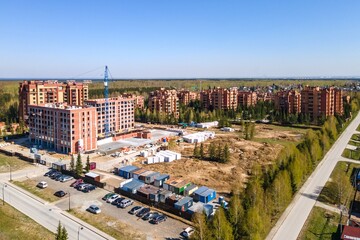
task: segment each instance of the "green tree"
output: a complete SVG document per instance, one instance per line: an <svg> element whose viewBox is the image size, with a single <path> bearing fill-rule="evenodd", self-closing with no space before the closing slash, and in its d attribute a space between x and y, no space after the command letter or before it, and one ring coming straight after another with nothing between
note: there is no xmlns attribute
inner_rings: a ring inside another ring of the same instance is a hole
<svg viewBox="0 0 360 240"><path fill-rule="evenodd" d="M199 158L200 156L200 151L197 145L197 141L195 144L195 146L193 151L193 155L195 158Z"/></svg>
<svg viewBox="0 0 360 240"><path fill-rule="evenodd" d="M207 224L206 217L204 213L195 213L192 217L192 221L194 225L194 230L195 230L192 236L191 235L191 239L196 240L205 240L209 239L209 229Z"/></svg>
<svg viewBox="0 0 360 240"><path fill-rule="evenodd" d="M219 142L216 152L216 159L217 161L221 161L222 157L222 153L223 155L221 145Z"/></svg>
<svg viewBox="0 0 360 240"><path fill-rule="evenodd" d="M63 225L62 230L62 236L61 240L68 240L68 234L66 229Z"/></svg>
<svg viewBox="0 0 360 240"><path fill-rule="evenodd" d="M227 219L223 208L221 206L216 212L214 217L212 221L212 229L211 227L212 236L217 240L232 240L234 239L232 226L231 225Z"/></svg>
<svg viewBox="0 0 360 240"><path fill-rule="evenodd" d="M201 159L204 159L205 155L204 150L204 146L202 142L200 145L199 155Z"/></svg>
<svg viewBox="0 0 360 240"><path fill-rule="evenodd" d="M234 194L231 198L230 200L229 207L229 220L233 227L233 234L235 239L240 239L241 236L242 226L244 219L244 210L242 205L240 201L240 198L238 194Z"/></svg>
<svg viewBox="0 0 360 240"><path fill-rule="evenodd" d="M62 240L63 238L63 234L61 222L59 220L58 228L57 226L57 231L55 236L55 240Z"/></svg>
<svg viewBox="0 0 360 240"><path fill-rule="evenodd" d="M89 172L90 170L90 158L88 154L85 168L86 172Z"/></svg>
<svg viewBox="0 0 360 240"><path fill-rule="evenodd" d="M75 170L75 164L74 155L71 155L70 167L70 171L75 172L73 173L77 172Z"/></svg>
<svg viewBox="0 0 360 240"><path fill-rule="evenodd" d="M223 152L220 160L223 163L225 163L229 161L230 159L230 151L228 145L229 144L225 144L225 145L222 151Z"/></svg>
<svg viewBox="0 0 360 240"><path fill-rule="evenodd" d="M77 175L81 175L83 171L83 166L80 152L77 157L76 165L76 169L75 170Z"/></svg>
<svg viewBox="0 0 360 240"><path fill-rule="evenodd" d="M214 144L215 143L210 143L208 150L209 158L210 160L214 161L216 158L216 148Z"/></svg>

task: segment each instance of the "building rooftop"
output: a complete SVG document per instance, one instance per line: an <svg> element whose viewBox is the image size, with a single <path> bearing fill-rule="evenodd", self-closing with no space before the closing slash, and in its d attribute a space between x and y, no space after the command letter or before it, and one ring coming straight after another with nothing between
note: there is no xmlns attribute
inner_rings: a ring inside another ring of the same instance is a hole
<svg viewBox="0 0 360 240"><path fill-rule="evenodd" d="M161 174L157 176L156 175L155 180L162 180L166 178L167 178L171 177L167 174Z"/></svg>
<svg viewBox="0 0 360 240"><path fill-rule="evenodd" d="M160 189L154 186L150 185L145 185L141 187L138 190L138 192L141 192L145 194L157 194L161 191L159 191Z"/></svg>
<svg viewBox="0 0 360 240"><path fill-rule="evenodd" d="M185 197L179 200L179 201L174 204L176 205L180 205L180 206L185 204L190 201L192 201L194 200L190 197Z"/></svg>
<svg viewBox="0 0 360 240"><path fill-rule="evenodd" d="M135 171L140 168L138 168L138 167L130 165L123 167L118 170L129 172L131 171Z"/></svg>
<svg viewBox="0 0 360 240"><path fill-rule="evenodd" d="M130 189L139 188L145 184L141 181L134 179L132 179L132 181L125 184L124 185L122 188L126 188Z"/></svg>
<svg viewBox="0 0 360 240"><path fill-rule="evenodd" d="M46 104L30 105L28 106L32 107L36 107L51 108L56 109L71 110L78 109L92 108L94 107L85 105L81 106L73 105L69 105L66 103L44 103Z"/></svg>

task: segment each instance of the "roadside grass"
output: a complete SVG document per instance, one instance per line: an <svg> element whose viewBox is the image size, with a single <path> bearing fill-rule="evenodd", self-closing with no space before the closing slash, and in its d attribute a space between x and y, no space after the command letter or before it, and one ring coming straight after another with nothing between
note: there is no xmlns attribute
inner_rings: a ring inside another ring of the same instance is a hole
<svg viewBox="0 0 360 240"><path fill-rule="evenodd" d="M360 125L359 125L356 130L359 131L360 131Z"/></svg>
<svg viewBox="0 0 360 240"><path fill-rule="evenodd" d="M340 215L336 213L328 211L319 207L314 207L311 212L302 229L297 239L300 240L308 240L331 239L340 239L340 235L338 231L338 226L340 219Z"/></svg>
<svg viewBox="0 0 360 240"><path fill-rule="evenodd" d="M351 150L346 148L346 150L345 148L342 154L343 157L356 160L360 160L360 150Z"/></svg>
<svg viewBox="0 0 360 240"><path fill-rule="evenodd" d="M360 141L360 134L353 134L351 137L352 140Z"/></svg>
<svg viewBox="0 0 360 240"><path fill-rule="evenodd" d="M9 165L11 166L11 170L14 171L18 170L31 166L31 164L27 162L16 157L9 156L0 153L0 173L8 172L10 171L9 166Z"/></svg>
<svg viewBox="0 0 360 240"><path fill-rule="evenodd" d="M35 186L39 183L35 181L30 179L26 179L25 181L13 181L12 183L25 190L31 193L44 200L49 202L53 202L59 200L59 198L53 195L55 192L56 191L50 188L41 189Z"/></svg>
<svg viewBox="0 0 360 240"><path fill-rule="evenodd" d="M21 239L40 239L51 240L55 238L55 234L51 232L37 223L33 220L14 208L8 204L0 206L0 239L4 240Z"/></svg>
<svg viewBox="0 0 360 240"><path fill-rule="evenodd" d="M317 200L326 204L333 205L339 204L337 202L336 195L332 189L334 189L334 185L332 181L330 179L334 177L334 173L338 170L344 171L346 174L347 178L349 181L349 183L352 183L351 178L355 169L360 167L360 161L359 164L358 164L343 162L338 162L331 174L330 177L326 183L320 194ZM352 187L346 202L346 207L349 209L352 198L354 194L355 189Z"/></svg>
<svg viewBox="0 0 360 240"><path fill-rule="evenodd" d="M360 147L360 142L354 141L355 140L350 140L348 143L348 144L353 146Z"/></svg>
<svg viewBox="0 0 360 240"><path fill-rule="evenodd" d="M126 224L113 217L107 216L101 213L96 215L88 212L83 212L78 209L70 209L69 213L84 221L93 226L104 232L117 239L127 239L142 240L147 239L145 235L140 233L129 225Z"/></svg>

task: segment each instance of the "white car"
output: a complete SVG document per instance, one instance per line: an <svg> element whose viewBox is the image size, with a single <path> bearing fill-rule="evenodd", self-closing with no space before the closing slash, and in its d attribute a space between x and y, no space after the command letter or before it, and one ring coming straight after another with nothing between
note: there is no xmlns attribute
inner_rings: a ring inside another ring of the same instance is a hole
<svg viewBox="0 0 360 240"><path fill-rule="evenodd" d="M195 231L194 228L190 227L188 227L180 234L186 239L188 239L194 232Z"/></svg>
<svg viewBox="0 0 360 240"><path fill-rule="evenodd" d="M38 183L37 186L38 187L43 189L47 187L48 187L48 186L47 182L43 181L42 181Z"/></svg>
<svg viewBox="0 0 360 240"><path fill-rule="evenodd" d="M107 201L108 203L112 203L114 201L118 198L120 197L120 196L116 194L117 195L114 195L107 199Z"/></svg>
<svg viewBox="0 0 360 240"><path fill-rule="evenodd" d="M92 213L97 214L101 213L101 209L97 206L95 205L91 205L87 210Z"/></svg>

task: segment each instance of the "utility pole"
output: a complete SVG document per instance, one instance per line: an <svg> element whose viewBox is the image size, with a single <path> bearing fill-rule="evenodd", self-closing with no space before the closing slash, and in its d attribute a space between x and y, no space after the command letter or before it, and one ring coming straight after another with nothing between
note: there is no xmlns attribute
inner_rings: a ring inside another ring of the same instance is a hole
<svg viewBox="0 0 360 240"><path fill-rule="evenodd" d="M70 211L70 199L71 195L69 191L68 194L69 192L69 203L68 201L69 206L68 210Z"/></svg>
<svg viewBox="0 0 360 240"><path fill-rule="evenodd" d="M12 172L11 165L9 165L10 173L10 181L12 181Z"/></svg>
<svg viewBox="0 0 360 240"><path fill-rule="evenodd" d="M4 182L2 189L2 195L3 201L3 205L5 205L5 187L7 187L7 186Z"/></svg>
<svg viewBox="0 0 360 240"><path fill-rule="evenodd" d="M83 230L83 228L84 227L80 226L78 228L78 240L80 239L80 230Z"/></svg>

